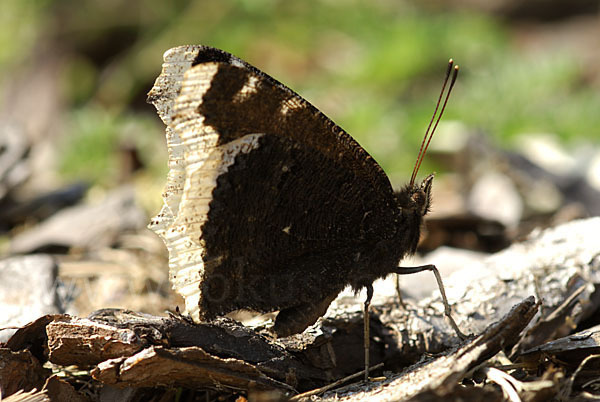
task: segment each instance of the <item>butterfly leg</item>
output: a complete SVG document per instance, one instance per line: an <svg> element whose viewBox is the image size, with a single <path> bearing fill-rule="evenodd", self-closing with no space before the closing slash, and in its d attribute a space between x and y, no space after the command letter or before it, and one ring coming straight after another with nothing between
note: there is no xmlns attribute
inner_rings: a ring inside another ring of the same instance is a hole
<svg viewBox="0 0 600 402"><path fill-rule="evenodd" d="M369 354L370 348L370 318L369 309L371 300L374 292L372 284L366 286L367 293L367 297L364 303L364 312L363 316L364 324L364 357L365 371L364 377L365 383L369 378L369 370L370 358Z"/></svg>
<svg viewBox="0 0 600 402"><path fill-rule="evenodd" d="M403 299L402 294L400 287L400 284L399 275L396 275L395 280L396 291L398 302L401 308L405 310L406 310L407 307L406 304Z"/></svg>
<svg viewBox="0 0 600 402"><path fill-rule="evenodd" d="M459 338L463 340L467 338L467 336L461 332L458 326L454 320L451 315L451 309L446 296L444 287L441 276L436 266L432 264L427 265L412 267L398 267L394 272L398 274L403 275L412 274L425 271L430 271L434 274L441 294L444 307L444 313L448 319L452 327L456 333Z"/></svg>

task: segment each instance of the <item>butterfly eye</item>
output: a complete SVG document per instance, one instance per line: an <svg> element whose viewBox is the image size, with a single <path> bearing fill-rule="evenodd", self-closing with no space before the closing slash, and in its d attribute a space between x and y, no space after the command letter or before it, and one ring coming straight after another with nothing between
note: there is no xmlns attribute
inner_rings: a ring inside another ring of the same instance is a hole
<svg viewBox="0 0 600 402"><path fill-rule="evenodd" d="M413 203L413 207L415 212L423 217L429 211L430 201L430 196L429 191L431 187L425 187L427 188L416 190L411 196L411 200Z"/></svg>
<svg viewBox="0 0 600 402"><path fill-rule="evenodd" d="M426 199L426 195L424 191L422 190L418 190L413 193L412 197L411 197L416 209L420 211L420 206L424 203Z"/></svg>

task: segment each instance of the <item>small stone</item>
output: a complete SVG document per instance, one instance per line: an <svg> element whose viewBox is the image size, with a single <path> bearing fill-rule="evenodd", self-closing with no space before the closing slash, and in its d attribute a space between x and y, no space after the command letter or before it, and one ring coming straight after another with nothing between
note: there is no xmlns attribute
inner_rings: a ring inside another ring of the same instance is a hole
<svg viewBox="0 0 600 402"><path fill-rule="evenodd" d="M557 175L563 175L571 171L575 166L577 162L573 156L568 153L558 141L555 136L548 134L525 134L520 136L516 143L521 145L520 152L536 164L550 172Z"/></svg>
<svg viewBox="0 0 600 402"><path fill-rule="evenodd" d="M523 211L523 202L517 189L513 182L505 175L495 172L488 172L479 177L473 186L468 199L468 206L471 212L481 217L491 220L495 220L503 224L508 228L514 228L519 224Z"/></svg>
<svg viewBox="0 0 600 402"><path fill-rule="evenodd" d="M41 255L21 256L9 258L0 261L0 327L20 327L44 315L61 313L63 309L56 291L57 266L52 256L40 254ZM0 331L0 342L5 342L17 330L11 329Z"/></svg>

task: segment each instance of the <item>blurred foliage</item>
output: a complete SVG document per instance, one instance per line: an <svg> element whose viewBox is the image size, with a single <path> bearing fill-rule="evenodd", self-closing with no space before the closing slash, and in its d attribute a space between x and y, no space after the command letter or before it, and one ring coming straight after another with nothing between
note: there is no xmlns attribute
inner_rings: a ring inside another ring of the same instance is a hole
<svg viewBox="0 0 600 402"><path fill-rule="evenodd" d="M17 65L22 62L27 55L35 45L38 38L45 18L43 12L47 4L51 0L33 0L29 1L11 0L3 0L0 10L0 66L5 67Z"/></svg>
<svg viewBox="0 0 600 402"><path fill-rule="evenodd" d="M580 138L595 138L600 124L600 93L582 84L582 70L567 54L549 49L544 54L530 55L519 53L511 43L509 26L492 16L406 1L310 0L295 2L280 0L167 1L72 0L3 0L0 16L0 66L3 71L17 71L23 63L42 62L33 56L41 47L52 49L63 64L61 80L65 105L64 128L60 142L62 173L108 183L115 182L115 150L124 137L146 149L155 149L149 141L164 147L163 128L152 107L144 103L145 94L160 71L161 55L168 48L182 44L207 44L230 51L295 89L345 128L390 172L409 170L437 99L448 57L453 57L461 66L461 74L445 119L462 121L466 126L488 133L504 143L522 132L552 132L567 141ZM143 155L154 171L166 171L166 149Z"/></svg>

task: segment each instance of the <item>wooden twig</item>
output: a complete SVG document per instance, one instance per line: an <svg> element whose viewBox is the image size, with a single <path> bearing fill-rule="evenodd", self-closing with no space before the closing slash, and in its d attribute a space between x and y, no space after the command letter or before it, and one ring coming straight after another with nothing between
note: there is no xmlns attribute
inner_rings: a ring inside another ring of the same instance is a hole
<svg viewBox="0 0 600 402"><path fill-rule="evenodd" d="M315 395L328 391L337 387L345 382L361 376L367 371L364 370L348 376L326 386L321 387L313 390L302 393L294 396L289 399L290 402L297 401ZM369 368L369 371L373 371L383 366L385 363L380 363L376 365Z"/></svg>

